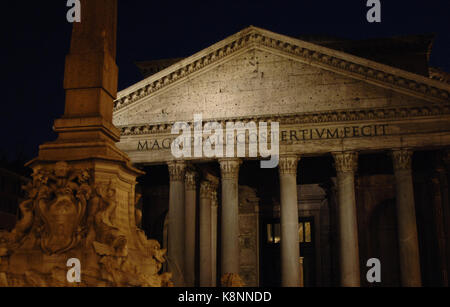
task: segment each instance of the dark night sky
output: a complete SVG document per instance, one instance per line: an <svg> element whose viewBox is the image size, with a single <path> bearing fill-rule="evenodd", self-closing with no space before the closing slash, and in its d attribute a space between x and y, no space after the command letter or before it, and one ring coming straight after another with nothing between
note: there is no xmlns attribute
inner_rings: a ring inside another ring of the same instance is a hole
<svg viewBox="0 0 450 307"><path fill-rule="evenodd" d="M430 64L450 72L450 0L382 0L382 24L371 24L366 21L366 0L352 0L340 1L334 0L260 1L214 1L171 1L119 0L118 55L117 62L119 66L119 90L140 81L141 77L133 61L188 56L250 25L258 26L287 36L298 36L306 34L323 34L346 38L363 38L392 36L396 35L433 33L437 35ZM2 4L0 33L1 43L2 100L1 121L3 132L0 151L12 159L24 154L30 159L37 155L38 145L56 138L52 130L53 120L62 115L64 108L63 74L65 57L69 48L71 26L66 20L66 1L28 0L24 1L8 1Z"/></svg>

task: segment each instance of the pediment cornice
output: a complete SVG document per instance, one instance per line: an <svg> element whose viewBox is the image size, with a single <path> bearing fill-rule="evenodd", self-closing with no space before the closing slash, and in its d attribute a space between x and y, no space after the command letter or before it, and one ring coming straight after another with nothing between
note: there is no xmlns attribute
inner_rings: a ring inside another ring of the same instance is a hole
<svg viewBox="0 0 450 307"><path fill-rule="evenodd" d="M224 60L241 50L261 49L327 70L383 87L418 98L433 102L450 102L450 85L419 75L386 65L314 44L254 27L249 27L226 39L203 50L118 93L118 97L114 104L114 111L120 113L125 109L146 97L154 94L174 83L203 70L208 67Z"/></svg>

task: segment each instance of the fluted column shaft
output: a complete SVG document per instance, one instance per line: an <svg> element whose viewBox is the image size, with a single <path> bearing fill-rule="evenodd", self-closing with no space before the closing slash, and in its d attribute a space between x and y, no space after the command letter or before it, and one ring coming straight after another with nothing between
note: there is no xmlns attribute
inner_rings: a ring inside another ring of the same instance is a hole
<svg viewBox="0 0 450 307"><path fill-rule="evenodd" d="M392 154L396 184L396 198L398 233L400 264L401 278L403 286L412 287L416 287L421 286L421 277L418 239L416 219L412 171L412 151L402 149L394 151Z"/></svg>
<svg viewBox="0 0 450 307"><path fill-rule="evenodd" d="M196 234L196 193L197 189L196 174L193 172L186 172L185 189L185 264L184 268L185 272L185 286L191 287L195 287L195 278Z"/></svg>
<svg viewBox="0 0 450 307"><path fill-rule="evenodd" d="M281 240L281 278L283 287L298 287L301 285L300 274L300 256L298 231L299 227L297 185L297 170L299 157L295 156L281 156L279 162L280 188L280 194Z"/></svg>
<svg viewBox="0 0 450 307"><path fill-rule="evenodd" d="M172 162L168 162L169 173L170 177L169 208L168 245L169 271L173 273L173 279L175 286L184 286L184 267L185 245L185 238L184 234L185 228L185 170L186 166L185 162L179 161Z"/></svg>
<svg viewBox="0 0 450 307"><path fill-rule="evenodd" d="M360 272L359 255L358 236L357 215L355 191L355 174L357 167L358 154L354 152L340 152L338 153L333 153L337 175L338 197L338 213L340 258L339 258L341 278L341 286L346 287L360 287Z"/></svg>
<svg viewBox="0 0 450 307"><path fill-rule="evenodd" d="M241 161L237 159L224 159L219 161L221 170L222 194L221 235L221 263L222 275L229 274L239 274L240 268L239 235L239 223L238 200L238 178Z"/></svg>

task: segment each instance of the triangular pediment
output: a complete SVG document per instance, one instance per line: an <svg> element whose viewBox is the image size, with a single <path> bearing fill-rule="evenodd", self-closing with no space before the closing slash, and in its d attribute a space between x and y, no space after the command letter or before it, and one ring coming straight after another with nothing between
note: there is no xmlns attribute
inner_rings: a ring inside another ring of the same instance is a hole
<svg viewBox="0 0 450 307"><path fill-rule="evenodd" d="M304 113L348 108L349 104L356 108L381 107L403 103L418 104L422 101L433 103L449 103L450 85L382 64L254 27L250 27L208 48L167 68L120 92L115 103L115 124L121 126L133 123L162 122L191 119L195 112L206 113L212 118L236 117L237 112L243 117L253 115Z"/></svg>

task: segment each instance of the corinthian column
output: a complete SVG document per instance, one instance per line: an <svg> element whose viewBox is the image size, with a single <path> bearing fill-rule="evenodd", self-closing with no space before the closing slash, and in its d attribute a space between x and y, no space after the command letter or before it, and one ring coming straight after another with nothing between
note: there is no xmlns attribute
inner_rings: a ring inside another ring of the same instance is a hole
<svg viewBox="0 0 450 307"><path fill-rule="evenodd" d="M185 238L185 182L184 184L186 163L178 160L173 162L168 162L168 166L170 178L169 207L168 245L169 271L173 273L173 279L175 286L184 286L184 280L183 276L184 272Z"/></svg>
<svg viewBox="0 0 450 307"><path fill-rule="evenodd" d="M355 185L354 178L357 167L358 154L354 152L340 152L338 153L333 153L337 175L338 197L338 215L339 233L340 259L339 259L341 275L341 285L345 287L360 287L360 275L359 254L358 237L357 216L355 192Z"/></svg>
<svg viewBox="0 0 450 307"><path fill-rule="evenodd" d="M211 275L211 255L212 257L211 248L211 196L212 186L211 182L207 181L203 181L200 186L200 236L199 240L200 246L200 287L211 287L212 283Z"/></svg>
<svg viewBox="0 0 450 307"><path fill-rule="evenodd" d="M222 204L221 227L221 270L222 276L231 274L239 275L240 268L239 233L238 197L238 178L241 161L238 159L224 159L219 161L220 162L222 185Z"/></svg>
<svg viewBox="0 0 450 307"><path fill-rule="evenodd" d="M196 245L195 247L196 239L196 192L197 190L196 173L191 171L186 173L185 188L185 263L184 269L185 271L185 286L191 287L195 287L195 255Z"/></svg>
<svg viewBox="0 0 450 307"><path fill-rule="evenodd" d="M281 156L279 162L280 186L280 198L281 206L280 208L281 222L281 278L283 287L298 287L301 285L300 276L300 267L299 263L300 259L299 242L298 232L299 228L297 189L297 169L299 160L298 156Z"/></svg>
<svg viewBox="0 0 450 307"><path fill-rule="evenodd" d="M398 232L400 263L402 286L415 287L421 286L421 277L419 255L418 240L415 209L414 195L412 173L412 151L402 149L393 151L392 156L394 167L394 171L396 183L396 196Z"/></svg>

